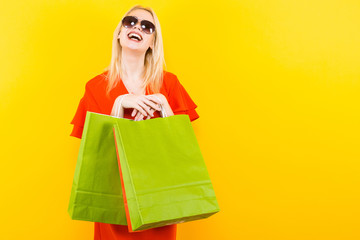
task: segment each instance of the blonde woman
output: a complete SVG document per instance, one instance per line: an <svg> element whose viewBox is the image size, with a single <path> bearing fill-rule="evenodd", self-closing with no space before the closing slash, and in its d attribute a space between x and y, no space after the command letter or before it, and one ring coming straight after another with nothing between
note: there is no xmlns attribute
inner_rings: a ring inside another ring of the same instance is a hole
<svg viewBox="0 0 360 240"><path fill-rule="evenodd" d="M70 135L76 137L81 138L87 111L95 112L138 121L161 117L160 110L161 104L168 117L175 114L187 114L192 122L199 117L195 110L197 106L192 100L180 82L175 74L163 70L164 59L163 46L160 24L154 11L150 8L136 5L125 14L115 30L112 45L112 56L110 65L100 74L86 82L85 93L80 102L75 115L71 123L74 127ZM127 226L94 222L94 240L110 240L114 239L129 240L175 240L177 224L129 233Z"/></svg>

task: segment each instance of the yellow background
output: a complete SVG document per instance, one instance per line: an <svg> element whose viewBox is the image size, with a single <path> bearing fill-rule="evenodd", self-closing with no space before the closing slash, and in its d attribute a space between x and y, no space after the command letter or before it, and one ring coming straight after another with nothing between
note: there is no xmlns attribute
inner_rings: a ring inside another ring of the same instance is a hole
<svg viewBox="0 0 360 240"><path fill-rule="evenodd" d="M309 240L360 239L359 175L360 113L359 95L360 85L360 3L356 0L288 1L284 0L162 1L23 1L2 1L0 11L0 61L1 167L1 234L0 239L93 239L93 223L69 219L67 209L80 140L69 136L72 128L70 123L85 89L85 83L103 70L110 63L112 34L122 15L132 6L137 3L152 7L158 15L162 27L167 70L176 74L198 107L197 111L200 116L193 124L217 197L221 211L208 219L178 224L178 240L224 239L267 240Z"/></svg>

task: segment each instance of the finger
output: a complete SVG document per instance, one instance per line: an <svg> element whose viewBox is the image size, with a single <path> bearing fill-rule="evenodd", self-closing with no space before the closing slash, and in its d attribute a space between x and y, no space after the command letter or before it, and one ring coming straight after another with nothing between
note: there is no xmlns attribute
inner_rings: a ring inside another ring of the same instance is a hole
<svg viewBox="0 0 360 240"><path fill-rule="evenodd" d="M141 98L147 105L159 111L162 109L158 106L157 102L152 101L152 99L149 99L144 96L144 97Z"/></svg>
<svg viewBox="0 0 360 240"><path fill-rule="evenodd" d="M134 120L137 121L137 119L140 113L138 110L134 117Z"/></svg>
<svg viewBox="0 0 360 240"><path fill-rule="evenodd" d="M136 117L137 121L138 121L142 120L144 116L140 113L137 115L137 119Z"/></svg>
<svg viewBox="0 0 360 240"><path fill-rule="evenodd" d="M155 109L151 107L149 107L149 115L150 117L154 117L154 113Z"/></svg>
<svg viewBox="0 0 360 240"><path fill-rule="evenodd" d="M161 109L159 105L147 99L143 101L145 102L144 103L149 107L149 110L155 109L153 110L161 111Z"/></svg>
<svg viewBox="0 0 360 240"><path fill-rule="evenodd" d="M148 114L146 112L141 105L136 105L135 107L139 112L145 116Z"/></svg>
<svg viewBox="0 0 360 240"><path fill-rule="evenodd" d="M134 108L131 114L132 117L136 115L138 111L136 111L138 110Z"/></svg>
<svg viewBox="0 0 360 240"><path fill-rule="evenodd" d="M155 117L154 116L155 109L151 109L151 115L148 115L146 119L150 119L151 117Z"/></svg>
<svg viewBox="0 0 360 240"><path fill-rule="evenodd" d="M141 116L144 116L139 112L138 112L135 117L136 122L137 121L140 120Z"/></svg>
<svg viewBox="0 0 360 240"><path fill-rule="evenodd" d="M146 98L160 105L162 104L162 101L157 97L153 95L145 95Z"/></svg>
<svg viewBox="0 0 360 240"><path fill-rule="evenodd" d="M144 103L142 99L139 98L139 102L138 103L142 109L146 111L146 114L143 115L146 116L149 114L150 114L150 110L151 106L150 108L147 104Z"/></svg>
<svg viewBox="0 0 360 240"><path fill-rule="evenodd" d="M152 114L150 112L150 110L149 106L148 106L144 103L140 101L138 104L146 111L146 113L142 115L147 116L148 114Z"/></svg>

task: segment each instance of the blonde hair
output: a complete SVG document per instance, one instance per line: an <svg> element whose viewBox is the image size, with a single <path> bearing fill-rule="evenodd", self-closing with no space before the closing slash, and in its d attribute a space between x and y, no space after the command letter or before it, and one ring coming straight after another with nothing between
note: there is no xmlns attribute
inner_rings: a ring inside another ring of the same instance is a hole
<svg viewBox="0 0 360 240"><path fill-rule="evenodd" d="M144 80L142 84L142 88L145 88L153 93L159 93L161 87L163 79L163 69L164 71L163 63L166 70L166 65L164 57L163 43L160 25L159 21L154 11L149 7L144 7L141 5L135 5L129 10L125 13L123 17L127 16L132 11L136 9L142 9L148 11L152 16L154 20L155 30L153 49L149 48L145 54L144 65L145 69L143 77ZM109 97L110 92L117 84L120 80L119 78L123 79L123 74L125 71L124 67L121 61L122 48L120 44L120 39L117 38L119 34L122 26L122 19L114 31L112 45L112 53L110 65L103 70L108 71L105 77L108 83L106 90L106 95Z"/></svg>

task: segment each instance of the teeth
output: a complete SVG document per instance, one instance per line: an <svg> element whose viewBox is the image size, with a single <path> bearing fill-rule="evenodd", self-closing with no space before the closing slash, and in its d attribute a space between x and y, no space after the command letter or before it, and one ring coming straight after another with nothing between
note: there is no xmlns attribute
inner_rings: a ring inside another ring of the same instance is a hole
<svg viewBox="0 0 360 240"><path fill-rule="evenodd" d="M132 36L136 37L140 42L141 40L141 36L135 33L131 33L128 35L130 39Z"/></svg>

